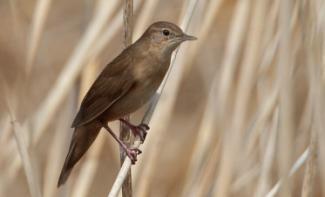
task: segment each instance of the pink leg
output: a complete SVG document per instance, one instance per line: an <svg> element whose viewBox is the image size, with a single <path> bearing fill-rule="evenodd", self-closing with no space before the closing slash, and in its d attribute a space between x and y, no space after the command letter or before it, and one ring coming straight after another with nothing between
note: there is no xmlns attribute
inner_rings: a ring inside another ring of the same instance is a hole
<svg viewBox="0 0 325 197"><path fill-rule="evenodd" d="M135 163L137 160L137 155L141 154L143 152L140 149L136 148L130 148L125 145L116 135L108 126L109 125L102 123L104 124L102 124L104 128L108 131L119 144L124 150L126 154L130 159L132 164L136 164Z"/></svg>

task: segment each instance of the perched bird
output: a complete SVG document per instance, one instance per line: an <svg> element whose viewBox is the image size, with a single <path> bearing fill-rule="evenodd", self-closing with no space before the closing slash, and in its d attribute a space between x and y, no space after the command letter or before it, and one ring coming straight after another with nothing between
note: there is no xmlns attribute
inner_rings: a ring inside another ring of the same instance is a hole
<svg viewBox="0 0 325 197"><path fill-rule="evenodd" d="M122 118L122 117L135 111L146 103L152 97L162 81L169 67L172 53L181 43L187 40L195 40L196 38L186 34L175 24L168 22L156 22L150 26L136 42L128 47L110 63L106 67L101 73L92 85L81 103L80 109L75 118L71 127L75 129L72 138L69 150L58 181L58 187L65 183L73 167L80 159L88 149L97 136L103 126L114 138L118 142L132 162L134 164L137 159L137 155L142 152L138 149L133 149L126 146L113 132L108 126L107 122L115 120L119 120L129 127L133 134L139 136L141 140L144 140L148 126L143 124L138 125L134 125Z"/></svg>

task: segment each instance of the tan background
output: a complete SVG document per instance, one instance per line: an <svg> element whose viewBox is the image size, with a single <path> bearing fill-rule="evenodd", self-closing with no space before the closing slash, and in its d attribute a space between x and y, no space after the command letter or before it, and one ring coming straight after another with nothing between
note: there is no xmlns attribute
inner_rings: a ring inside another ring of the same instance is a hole
<svg viewBox="0 0 325 197"><path fill-rule="evenodd" d="M287 181L279 192L279 196L325 196L324 183L325 169L323 121L324 117L324 88L325 6L324 0L297 1L249 0L244 1L226 0L203 0L197 2L187 33L199 37L198 41L184 44L180 49L175 66L176 74L171 76L153 118L150 130L138 163L133 168L133 187L135 196L264 196L281 177L285 177L295 162L309 145L311 152L319 154L310 159ZM51 110L40 116L48 119L38 141L34 141L36 129L43 124L36 118L53 88L80 44L98 9L106 9L95 7L102 1L78 0L53 0L47 9L38 11L45 14L40 18L35 17L37 4L43 1L23 0L6 0L0 2L0 144L0 196L32 196L31 193L47 196L107 196L119 169L118 146L104 130L86 155L75 168L66 186L58 190L55 185L68 148L72 131L69 127L77 109L80 98L104 66L123 50L123 36L122 19L118 29L112 28L113 21L122 16L122 0L113 10L85 54L91 54L100 43L101 36L112 29L112 37L101 51L92 58L81 61L82 71L75 73L77 77L67 89L66 95L55 92L61 102ZM187 1L161 0L135 0L136 8L134 13L135 37L142 33L148 25L160 19L180 24L187 10ZM36 43L32 63L28 64L28 52L32 50L34 21L45 19ZM16 141L27 153L27 161L22 160ZM141 120L144 109L132 116L134 122ZM113 6L116 1L102 3L106 6ZM8 105L13 115L11 119L8 112ZM32 177L32 183L28 184L27 177ZM32 168L23 168L28 162ZM112 123L117 133L116 123ZM225 76L230 76L228 83ZM151 3L152 7L145 7Z"/></svg>

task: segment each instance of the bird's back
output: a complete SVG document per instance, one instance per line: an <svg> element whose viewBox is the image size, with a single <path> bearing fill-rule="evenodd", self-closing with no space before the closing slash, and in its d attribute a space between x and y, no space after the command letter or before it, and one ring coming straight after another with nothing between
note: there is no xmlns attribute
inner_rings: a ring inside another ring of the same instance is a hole
<svg viewBox="0 0 325 197"><path fill-rule="evenodd" d="M81 104L80 109L73 122L72 127L77 127L88 123L95 119L99 119L103 121L109 121L114 120L120 117L133 112L146 103L155 92L159 86L169 66L170 58L161 58L151 55L146 48L147 47L145 42L137 42L126 49L109 64L106 67L98 77L88 91ZM141 48L143 50L138 50L137 48Z"/></svg>

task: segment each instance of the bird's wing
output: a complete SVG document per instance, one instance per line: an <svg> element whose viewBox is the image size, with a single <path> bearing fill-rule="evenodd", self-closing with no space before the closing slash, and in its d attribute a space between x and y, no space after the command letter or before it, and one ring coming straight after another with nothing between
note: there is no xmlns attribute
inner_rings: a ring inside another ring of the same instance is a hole
<svg viewBox="0 0 325 197"><path fill-rule="evenodd" d="M129 56L122 54L116 58L113 62L109 64L99 76L89 90L83 100L81 104L80 109L75 118L72 124L72 127L77 127L88 123L96 118L100 115L118 100L126 94L132 87L135 83L134 79L131 72L130 65L132 61Z"/></svg>

